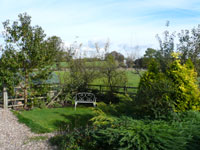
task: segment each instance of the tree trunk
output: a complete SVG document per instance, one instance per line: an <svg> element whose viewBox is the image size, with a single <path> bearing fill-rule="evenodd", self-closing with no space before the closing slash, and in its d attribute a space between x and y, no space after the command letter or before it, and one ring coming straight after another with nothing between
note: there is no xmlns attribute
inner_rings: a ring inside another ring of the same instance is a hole
<svg viewBox="0 0 200 150"><path fill-rule="evenodd" d="M27 106L28 94L28 74L29 73L25 72L25 79L24 92L24 108L28 107Z"/></svg>

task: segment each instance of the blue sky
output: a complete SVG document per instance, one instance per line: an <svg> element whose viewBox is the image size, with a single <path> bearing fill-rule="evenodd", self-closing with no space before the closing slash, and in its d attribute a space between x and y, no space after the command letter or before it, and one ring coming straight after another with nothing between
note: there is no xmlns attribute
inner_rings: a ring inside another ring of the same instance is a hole
<svg viewBox="0 0 200 150"><path fill-rule="evenodd" d="M68 45L76 40L80 43L83 43L83 50L91 51L95 48L93 43L97 42L101 44L98 45L103 45L109 38L110 42L110 51L115 50L122 52L124 54L134 53L138 55L142 55L147 47L158 48L158 43L155 37L156 33L162 36L163 31L166 30L165 24L168 19L170 21L170 25L167 29L171 31L179 31L182 29L190 29L196 26L200 23L200 0L164 0L166 1L158 0L86 0L14 0L0 0L0 23L7 19L16 20L19 13L27 12L32 18L32 25L40 25L48 36L56 35L62 38L63 41ZM1 23L0 25L0 31L4 31Z"/></svg>

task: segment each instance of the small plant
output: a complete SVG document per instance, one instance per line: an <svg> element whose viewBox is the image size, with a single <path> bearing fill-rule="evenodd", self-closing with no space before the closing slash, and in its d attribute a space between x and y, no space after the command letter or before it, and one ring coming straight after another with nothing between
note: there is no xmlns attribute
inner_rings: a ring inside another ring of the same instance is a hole
<svg viewBox="0 0 200 150"><path fill-rule="evenodd" d="M63 106L59 103L57 102L56 101L53 105L54 108L59 108Z"/></svg>
<svg viewBox="0 0 200 150"><path fill-rule="evenodd" d="M105 113L100 109L97 108L93 109L93 111L95 115L90 121L92 121L94 126L104 126L111 123L115 121L114 117L112 117L105 114L107 113Z"/></svg>
<svg viewBox="0 0 200 150"><path fill-rule="evenodd" d="M46 136L37 136L29 138L28 137L28 141L27 139L24 144L28 144L29 142L33 142L42 141L48 139L48 137Z"/></svg>

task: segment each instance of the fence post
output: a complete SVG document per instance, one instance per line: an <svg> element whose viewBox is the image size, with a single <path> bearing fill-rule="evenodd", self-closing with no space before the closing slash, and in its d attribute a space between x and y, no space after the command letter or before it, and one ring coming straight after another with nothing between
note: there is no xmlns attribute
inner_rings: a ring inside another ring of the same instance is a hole
<svg viewBox="0 0 200 150"><path fill-rule="evenodd" d="M102 86L100 84L99 89L100 87L100 93L102 93Z"/></svg>
<svg viewBox="0 0 200 150"><path fill-rule="evenodd" d="M8 107L8 96L6 87L3 87L3 105L4 109L7 109Z"/></svg>
<svg viewBox="0 0 200 150"><path fill-rule="evenodd" d="M52 90L48 92L48 94L49 98L53 98L55 94L55 91Z"/></svg>

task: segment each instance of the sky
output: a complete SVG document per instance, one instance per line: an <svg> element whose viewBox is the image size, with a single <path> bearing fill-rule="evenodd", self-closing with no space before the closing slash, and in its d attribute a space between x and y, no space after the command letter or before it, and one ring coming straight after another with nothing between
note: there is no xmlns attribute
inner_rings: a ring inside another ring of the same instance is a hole
<svg viewBox="0 0 200 150"><path fill-rule="evenodd" d="M158 0L16 0L0 0L0 32L4 31L3 30L2 22L8 19L14 21L18 19L18 14L26 12L32 17L32 25L38 25L42 27L47 35L47 36L51 36L55 35L60 37L67 46L76 41L78 43L82 43L82 50L92 54L95 48L94 44L97 42L102 49L104 45L109 39L110 45L109 51L115 50L122 53L127 56L133 54L133 53L138 56L142 56L148 47L155 48L159 48L157 39L155 34L159 34L162 38L164 30L175 31L179 31L182 29L190 29L197 26L200 22L200 0L164 0L166 1ZM0 33L0 45L3 45L3 39ZM166 27L166 22L169 21L170 23L169 27Z"/></svg>

